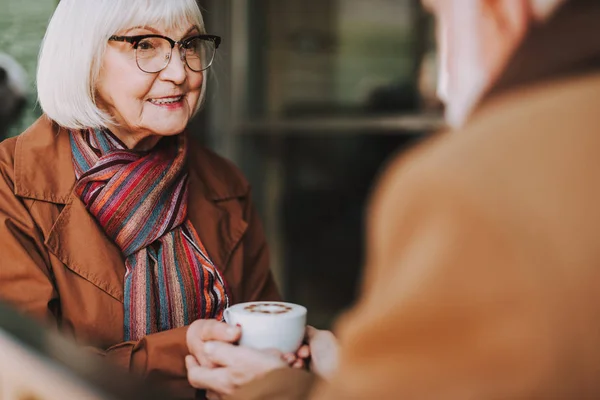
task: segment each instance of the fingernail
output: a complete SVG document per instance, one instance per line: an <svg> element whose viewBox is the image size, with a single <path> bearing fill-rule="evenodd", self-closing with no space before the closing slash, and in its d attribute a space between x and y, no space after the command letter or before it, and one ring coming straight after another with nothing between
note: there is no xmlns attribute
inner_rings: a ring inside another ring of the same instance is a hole
<svg viewBox="0 0 600 400"><path fill-rule="evenodd" d="M204 353L209 354L211 354L214 350L214 343L210 342L208 342L204 344Z"/></svg>

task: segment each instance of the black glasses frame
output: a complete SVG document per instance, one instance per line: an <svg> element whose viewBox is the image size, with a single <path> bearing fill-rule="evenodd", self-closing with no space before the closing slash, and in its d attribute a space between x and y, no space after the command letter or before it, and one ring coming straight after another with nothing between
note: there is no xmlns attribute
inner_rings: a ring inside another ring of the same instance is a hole
<svg viewBox="0 0 600 400"><path fill-rule="evenodd" d="M221 43L221 37L214 35L197 35L176 41L166 36L155 34L145 34L147 35L123 36L113 35L108 40L113 41L126 42L131 44L136 52L139 44L142 40L149 38L161 38L167 40L171 46L171 52L169 55L168 60L170 61L174 47L178 45L183 49L188 49L191 41L198 39L213 42L215 46L213 54L209 65L202 69L197 71L190 67L187 61L187 58L183 57L189 69L195 72L201 72L207 69L211 66L214 59L214 54ZM136 55L136 63L138 64L138 68L144 72L149 73L157 73L166 68L169 63L168 61L163 68L155 72L144 71L140 66Z"/></svg>

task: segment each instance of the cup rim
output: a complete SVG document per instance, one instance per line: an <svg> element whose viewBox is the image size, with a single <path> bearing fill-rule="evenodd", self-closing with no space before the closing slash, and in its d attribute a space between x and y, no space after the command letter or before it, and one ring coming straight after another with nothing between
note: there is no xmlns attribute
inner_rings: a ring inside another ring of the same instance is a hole
<svg viewBox="0 0 600 400"><path fill-rule="evenodd" d="M244 315L251 315L258 318L280 318L278 319L287 318L295 318L305 316L307 315L307 308L301 305L294 303L278 301L253 301L251 302L244 302L235 304L230 306L225 310L229 310L237 306L257 304L274 303L292 306L298 308L302 312L298 313L270 314L256 313L248 313Z"/></svg>

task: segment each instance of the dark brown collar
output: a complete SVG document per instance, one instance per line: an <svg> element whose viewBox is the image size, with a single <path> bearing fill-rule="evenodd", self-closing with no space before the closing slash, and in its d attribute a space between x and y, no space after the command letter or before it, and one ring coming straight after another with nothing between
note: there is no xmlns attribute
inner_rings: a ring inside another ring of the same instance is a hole
<svg viewBox="0 0 600 400"><path fill-rule="evenodd" d="M548 81L566 78L576 75L589 73L600 70L600 0L567 0L547 21L534 25L530 30L522 44L517 50L500 78L484 98L482 104L506 91L526 85L540 84Z"/></svg>
<svg viewBox="0 0 600 400"><path fill-rule="evenodd" d="M21 197L60 204L66 204L70 197L75 181L72 159L71 147L67 131L56 124L46 116L42 116L25 132L18 138L15 153L15 194ZM189 153L190 170L194 173L192 190L200 191L203 196L212 201L219 201L246 196L249 189L248 185L242 180L236 182L226 175L226 170L221 170L217 167L225 161L206 149L190 140Z"/></svg>

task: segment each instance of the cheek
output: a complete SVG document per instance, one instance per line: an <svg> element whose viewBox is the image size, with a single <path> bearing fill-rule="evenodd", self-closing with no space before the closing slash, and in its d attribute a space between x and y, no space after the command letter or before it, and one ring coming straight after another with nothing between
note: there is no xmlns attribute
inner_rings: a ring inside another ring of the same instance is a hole
<svg viewBox="0 0 600 400"><path fill-rule="evenodd" d="M194 73L189 76L189 81L190 91L196 91L200 92L203 84L204 82L204 74L202 73Z"/></svg>
<svg viewBox="0 0 600 400"><path fill-rule="evenodd" d="M120 77L117 84L114 88L114 91L125 101L137 102L144 101L152 88L153 81L150 77L136 76L131 73L127 79Z"/></svg>
<svg viewBox="0 0 600 400"><path fill-rule="evenodd" d="M191 102L197 103L199 99L203 84L204 84L204 77L202 73L192 74L189 78L189 93L188 97Z"/></svg>
<svg viewBox="0 0 600 400"><path fill-rule="evenodd" d="M153 80L145 76L141 76L135 71L127 71L123 68L117 71L105 71L98 85L98 93L103 101L108 105L116 109L115 111L121 114L126 114L133 111L140 106L143 102L153 84Z"/></svg>

